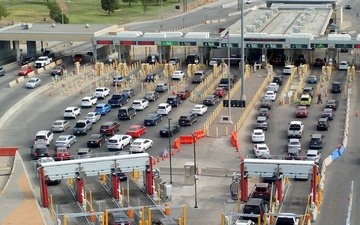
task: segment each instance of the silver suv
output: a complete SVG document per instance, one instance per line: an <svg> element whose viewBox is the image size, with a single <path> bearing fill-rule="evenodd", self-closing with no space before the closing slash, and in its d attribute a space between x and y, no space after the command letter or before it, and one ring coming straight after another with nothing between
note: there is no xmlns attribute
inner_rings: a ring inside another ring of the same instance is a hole
<svg viewBox="0 0 360 225"><path fill-rule="evenodd" d="M78 120L73 129L73 134L76 135L80 134L84 134L86 135L88 131L92 130L92 121L88 120Z"/></svg>
<svg viewBox="0 0 360 225"><path fill-rule="evenodd" d="M2 67L0 67L0 76L4 76L5 74L5 69Z"/></svg>

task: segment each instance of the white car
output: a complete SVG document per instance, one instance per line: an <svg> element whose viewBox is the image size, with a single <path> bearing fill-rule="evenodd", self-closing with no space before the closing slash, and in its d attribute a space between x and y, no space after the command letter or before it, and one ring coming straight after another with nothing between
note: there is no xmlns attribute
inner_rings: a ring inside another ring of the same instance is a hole
<svg viewBox="0 0 360 225"><path fill-rule="evenodd" d="M36 161L37 167L40 167L43 163L54 162L56 161L51 157L42 157L40 158Z"/></svg>
<svg viewBox="0 0 360 225"><path fill-rule="evenodd" d="M264 130L260 129L254 129L252 135L252 142L255 143L261 142L265 142L265 134Z"/></svg>
<svg viewBox="0 0 360 225"><path fill-rule="evenodd" d="M52 59L47 56L42 56L38 58L35 62L35 64L34 62L36 68L40 68L45 66L51 63L52 61Z"/></svg>
<svg viewBox="0 0 360 225"><path fill-rule="evenodd" d="M104 99L105 97L110 95L110 89L106 87L98 87L93 94L94 97L95 95L95 97Z"/></svg>
<svg viewBox="0 0 360 225"><path fill-rule="evenodd" d="M62 135L60 136L59 136L55 143L55 147L65 147L70 148L72 144L76 143L77 142L76 137L75 135Z"/></svg>
<svg viewBox="0 0 360 225"><path fill-rule="evenodd" d="M301 150L301 144L300 139L292 138L291 137L288 141L288 145L287 150L288 153L299 153Z"/></svg>
<svg viewBox="0 0 360 225"><path fill-rule="evenodd" d="M97 104L97 97L93 96L86 96L88 97L84 97L81 102L81 107L92 107Z"/></svg>
<svg viewBox="0 0 360 225"><path fill-rule="evenodd" d="M288 65L284 67L283 72L284 75L291 75L292 69L294 66L292 65Z"/></svg>
<svg viewBox="0 0 360 225"><path fill-rule="evenodd" d="M192 113L194 113L198 115L203 115L208 111L208 107L206 105L200 104L198 104L194 106L192 110Z"/></svg>
<svg viewBox="0 0 360 225"><path fill-rule="evenodd" d="M63 115L64 118L76 118L77 116L81 114L81 109L78 107L67 107L64 112Z"/></svg>
<svg viewBox="0 0 360 225"><path fill-rule="evenodd" d="M265 144L254 144L254 149L253 147L254 153L257 156L255 157L259 157L263 154L270 154L270 152L268 146Z"/></svg>
<svg viewBox="0 0 360 225"><path fill-rule="evenodd" d="M26 88L30 88L32 89L37 87L41 85L41 79L39 78L31 78L27 81L26 86Z"/></svg>
<svg viewBox="0 0 360 225"><path fill-rule="evenodd" d="M153 143L153 141L149 139L144 139L138 138L137 140L136 138L130 146L130 151L133 152L144 152L148 149L152 147Z"/></svg>
<svg viewBox="0 0 360 225"><path fill-rule="evenodd" d="M320 150L309 150L307 151L306 160L313 161L317 164L319 164L321 158L321 154Z"/></svg>
<svg viewBox="0 0 360 225"><path fill-rule="evenodd" d="M133 101L132 106L135 110L144 110L147 106L148 108L149 102L149 101L144 99L137 99Z"/></svg>
<svg viewBox="0 0 360 225"><path fill-rule="evenodd" d="M341 61L338 68L340 70L347 70L348 69L348 65L347 61Z"/></svg>
<svg viewBox="0 0 360 225"><path fill-rule="evenodd" d="M50 144L53 140L54 136L52 131L48 130L41 130L37 132L35 137L34 140L34 144L46 144L48 147Z"/></svg>
<svg viewBox="0 0 360 225"><path fill-rule="evenodd" d="M108 139L107 144L107 148L110 150L121 150L126 146L132 143L132 137L129 135L115 135Z"/></svg>
<svg viewBox="0 0 360 225"><path fill-rule="evenodd" d="M277 83L272 82L271 84L270 82L267 88L268 91L272 91L277 92L279 89L279 84Z"/></svg>
<svg viewBox="0 0 360 225"><path fill-rule="evenodd" d="M85 118L88 120L89 120L94 124L98 122L101 118L101 114L96 112L91 112L87 113L87 114Z"/></svg>
<svg viewBox="0 0 360 225"><path fill-rule="evenodd" d="M53 125L52 127L52 131L55 132L62 132L69 128L70 126L70 122L67 120L56 120Z"/></svg>
<svg viewBox="0 0 360 225"><path fill-rule="evenodd" d="M172 106L170 104L166 103L160 103L157 109L157 114L164 115L168 115L171 110L172 110Z"/></svg>
<svg viewBox="0 0 360 225"><path fill-rule="evenodd" d="M174 73L172 75L172 79L175 80L180 80L184 78L185 74L183 71L174 71Z"/></svg>
<svg viewBox="0 0 360 225"><path fill-rule="evenodd" d="M267 91L265 94L264 99L268 99L274 101L275 101L276 97L276 93L273 91Z"/></svg>

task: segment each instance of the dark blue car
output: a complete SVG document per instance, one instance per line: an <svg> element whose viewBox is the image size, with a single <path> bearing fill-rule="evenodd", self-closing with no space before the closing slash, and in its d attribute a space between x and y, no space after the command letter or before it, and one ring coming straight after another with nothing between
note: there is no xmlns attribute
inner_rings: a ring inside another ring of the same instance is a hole
<svg viewBox="0 0 360 225"><path fill-rule="evenodd" d="M317 77L313 75L311 75L310 77L309 75L308 82L308 83L315 84L317 83Z"/></svg>
<svg viewBox="0 0 360 225"><path fill-rule="evenodd" d="M111 108L112 107L108 104L97 104L95 108L94 112L96 112L102 115L104 115L109 112L110 112Z"/></svg>
<svg viewBox="0 0 360 225"><path fill-rule="evenodd" d="M155 126L160 122L162 121L162 115L158 114L148 114L144 120L144 125L147 126Z"/></svg>

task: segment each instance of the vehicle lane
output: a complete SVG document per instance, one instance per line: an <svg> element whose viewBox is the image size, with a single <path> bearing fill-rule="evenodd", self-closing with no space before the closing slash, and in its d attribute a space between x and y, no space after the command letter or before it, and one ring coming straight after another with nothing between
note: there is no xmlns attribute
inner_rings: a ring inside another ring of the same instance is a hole
<svg viewBox="0 0 360 225"><path fill-rule="evenodd" d="M324 104L316 104L316 99L313 99L308 118L296 118L295 115L298 103L290 105L276 106L275 103L269 113L268 130L266 133L266 143L270 150L272 156L286 156L287 140L287 131L288 123L292 121L304 121L305 125L303 137L301 138L302 149L301 155L305 157L311 134L316 133L323 133L326 137L326 142L324 147L322 150L322 158L326 158L341 141L344 121L343 113L339 109L336 113L335 120L330 122L331 126L329 131L317 131L316 128L317 121L324 107ZM310 179L307 181L298 181L291 180L290 189L289 189L282 207L282 212L296 213L303 214L305 211L307 197L310 192ZM246 154L254 154L250 136L254 127L256 119L256 116L250 119L254 121L253 125L244 128L248 130L249 136L248 141L244 146L247 150ZM324 103L328 99L334 99L338 100L344 108L344 100L342 94L329 94L329 97L323 99ZM333 79L345 81L346 72L333 71ZM317 68L312 68L310 74L320 76L321 70ZM282 68L275 68L275 74L282 74ZM311 85L307 84L304 86L311 86L316 87L316 85ZM287 80L287 76L284 75L285 80ZM259 109L259 104L256 108L254 109ZM281 89L277 92L280 93Z"/></svg>
<svg viewBox="0 0 360 225"><path fill-rule="evenodd" d="M33 174L35 173L33 163L27 163L31 160L29 146L32 145L34 136L38 130L46 129L50 129L53 122L57 119L62 119L62 114L64 109L69 106L80 106L80 101L83 96L77 93L69 97L52 95L54 96L41 95L31 103L24 106L24 108L15 113L4 126L0 131L2 141L3 145L18 146L21 154L25 162L28 171ZM160 99L159 99L143 112L139 112L131 121L120 121L122 128L119 133L124 133L129 126L133 124L142 124L144 118L147 113L155 112L157 107L158 103L166 101L168 94L162 94ZM152 155L158 155L164 150L164 146L162 142L169 140L160 138L158 134L160 127L167 124L167 120L163 120L163 122L154 128L150 128L144 137L150 138L154 140L154 147L148 151ZM56 186L49 187L49 192L54 194L54 203L59 202L63 202L66 209L66 203L74 201L72 196L68 194L64 197L64 193L69 193L64 179L63 184ZM187 100L180 106L168 115L174 117L174 122L184 112L191 111L193 104ZM94 128L92 132L97 133L101 123L107 120L113 120L118 121L116 115L117 110L112 110L111 114L104 117ZM78 142L70 150L73 156L79 147L85 147L87 138L90 134L78 138ZM195 126L202 128L202 121L206 119L206 114L201 120L192 127L184 128L180 134L189 134L195 130ZM38 180L34 175L31 180L35 187L35 192L39 194ZM101 149L94 149L94 153L108 152L105 146ZM94 109L84 109L80 118L84 118L87 112ZM51 154L53 154L54 144L49 147ZM189 90L193 89L196 85L189 84ZM54 134L54 142L57 138L60 134ZM65 133L71 134L73 130L69 129ZM74 206L73 210L76 212L80 209ZM72 127L77 120L71 120ZM139 93L134 99L144 95ZM212 112L210 108L208 115ZM99 101L104 102L108 99ZM207 69L207 73L211 72ZM12 138L16 135L16 139ZM20 129L22 132L18 133ZM104 194L108 195L105 191Z"/></svg>
<svg viewBox="0 0 360 225"><path fill-rule="evenodd" d="M351 100L350 117L347 148L343 154L329 165L326 170L326 177L322 203L319 216L317 220L314 224L322 225L323 224L344 224L346 221L348 210L350 190L351 190L351 181L354 180L354 192L352 198L352 210L350 216L351 225L360 223L360 217L359 213L360 207L360 199L359 166L360 159L359 154L359 132L360 120L355 115L356 111L359 111L360 105L359 98L360 100L360 92L358 88L360 85L360 81L357 76L353 84L354 90L354 94ZM344 104L341 110L346 111L346 107ZM337 149L333 147L332 150Z"/></svg>

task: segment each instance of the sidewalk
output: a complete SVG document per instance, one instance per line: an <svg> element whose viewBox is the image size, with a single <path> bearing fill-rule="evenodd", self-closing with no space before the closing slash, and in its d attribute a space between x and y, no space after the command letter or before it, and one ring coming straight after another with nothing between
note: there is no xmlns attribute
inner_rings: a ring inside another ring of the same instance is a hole
<svg viewBox="0 0 360 225"><path fill-rule="evenodd" d="M40 225L45 224L41 211L36 199L33 194L33 189L31 185L26 171L25 170L20 154L17 151L14 161L13 170L9 180L7 186L1 194L0 199L0 225L20 225L18 224L27 225Z"/></svg>
<svg viewBox="0 0 360 225"><path fill-rule="evenodd" d="M229 115L228 107L224 107L220 113L214 121L215 122L210 125L209 134L207 134L211 137L216 137L217 135L216 129L218 131L218 135L221 136L226 135L230 135L238 121L242 115L246 108L231 107L231 117L232 123L217 123L221 120L221 116ZM267 70L258 70L255 72L250 72L250 76L245 80L244 86L246 98L246 106L249 104L256 93L259 89L262 83L265 79L267 75ZM234 100L241 100L241 86L236 92L231 99ZM228 130L228 134L226 134L226 129ZM223 104L221 100L219 104Z"/></svg>

